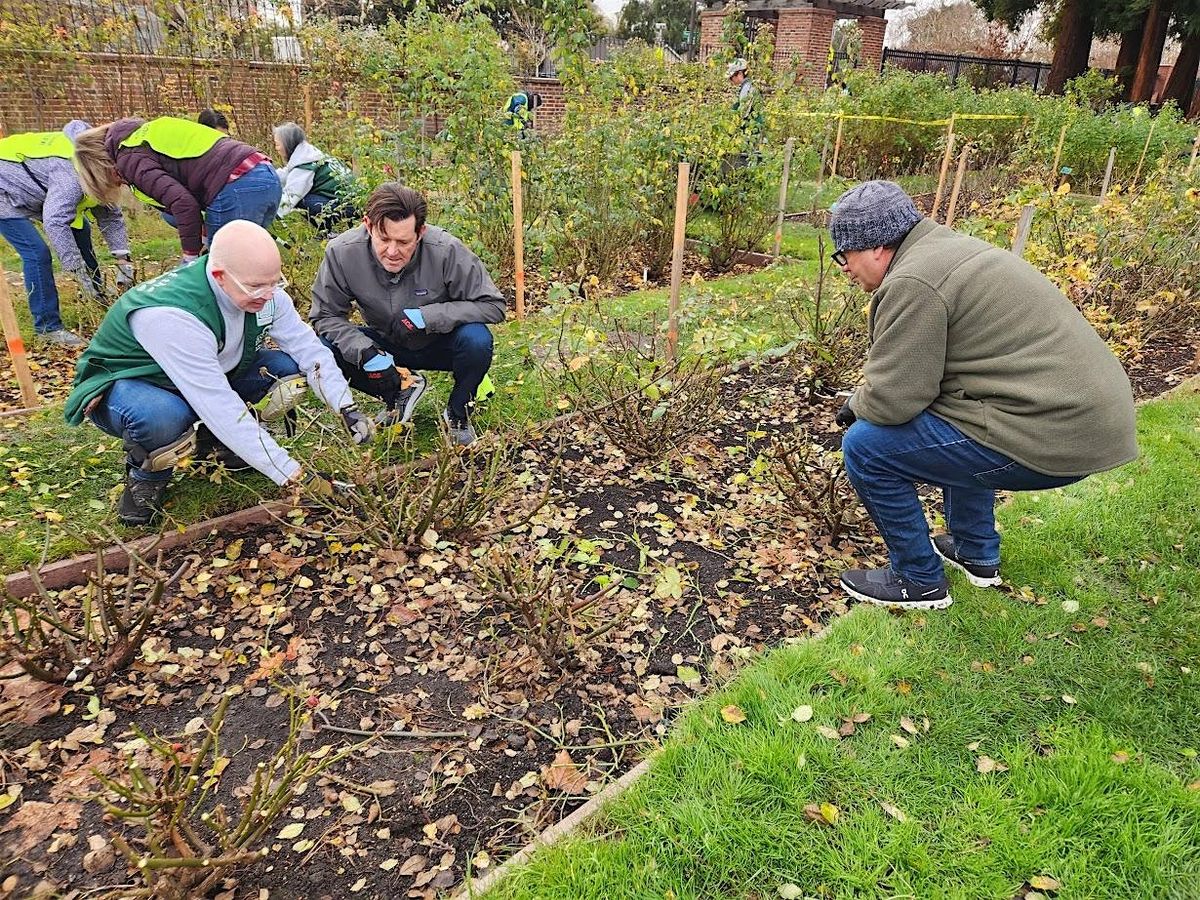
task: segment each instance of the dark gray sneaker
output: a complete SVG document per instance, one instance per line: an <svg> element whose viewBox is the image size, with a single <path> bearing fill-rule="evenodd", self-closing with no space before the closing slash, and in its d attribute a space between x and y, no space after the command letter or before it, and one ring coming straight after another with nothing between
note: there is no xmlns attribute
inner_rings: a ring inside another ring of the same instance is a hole
<svg viewBox="0 0 1200 900"><path fill-rule="evenodd" d="M919 585L898 576L889 569L874 570L850 570L842 574L840 579L841 587L851 596L860 601L893 608L922 609L943 609L951 605L952 601L946 580L937 585Z"/></svg>
<svg viewBox="0 0 1200 900"><path fill-rule="evenodd" d="M444 410L442 416L450 441L459 446L469 446L476 441L477 435L469 421L452 418L448 410Z"/></svg>
<svg viewBox="0 0 1200 900"><path fill-rule="evenodd" d="M999 573L999 565L980 565L965 561L957 555L954 538L951 534L945 533L931 537L931 542L934 550L944 561L965 574L972 585L979 587L988 587L999 586L1002 582Z"/></svg>

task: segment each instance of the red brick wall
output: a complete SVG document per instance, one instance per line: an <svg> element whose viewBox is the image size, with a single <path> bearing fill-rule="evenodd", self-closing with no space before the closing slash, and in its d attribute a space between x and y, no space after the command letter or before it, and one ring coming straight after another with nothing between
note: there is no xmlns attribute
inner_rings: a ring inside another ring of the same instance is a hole
<svg viewBox="0 0 1200 900"><path fill-rule="evenodd" d="M878 71L881 65L887 27L887 20L881 17L859 17L858 22L863 38L860 63L861 67L873 71Z"/></svg>
<svg viewBox="0 0 1200 900"><path fill-rule="evenodd" d="M802 80L811 87L823 89L826 83L828 55L837 14L831 10L808 8L786 8L780 10L776 34L775 52L773 62L776 69L796 70L802 74Z"/></svg>
<svg viewBox="0 0 1200 900"><path fill-rule="evenodd" d="M72 118L83 118L97 125L124 116L150 117L174 114L192 118L202 107L217 105L229 108L232 128L239 137L269 152L272 148L271 126L290 119L305 124L307 106L318 121L323 103L336 92L337 85L325 88L311 83L303 66L224 60L214 61L112 54L56 55L12 52L0 55L0 129L4 134L56 129ZM552 131L561 126L564 109L563 85L556 79L526 79L521 86L541 95L543 103L537 114L537 129ZM369 93L355 98L358 112L384 123L395 116L382 95ZM437 129L436 121L427 123L427 128Z"/></svg>
<svg viewBox="0 0 1200 900"><path fill-rule="evenodd" d="M720 10L705 10L700 13L701 22L699 53L702 61L721 49L723 45L722 36L722 27L724 12Z"/></svg>

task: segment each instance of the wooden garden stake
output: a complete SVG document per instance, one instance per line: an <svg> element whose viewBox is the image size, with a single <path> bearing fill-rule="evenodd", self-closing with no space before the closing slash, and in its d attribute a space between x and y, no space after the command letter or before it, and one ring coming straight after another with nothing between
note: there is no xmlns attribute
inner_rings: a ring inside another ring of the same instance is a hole
<svg viewBox="0 0 1200 900"><path fill-rule="evenodd" d="M1157 118L1151 125L1136 169L1134 177L1130 186L1131 191L1138 182L1143 165L1157 125Z"/></svg>
<svg viewBox="0 0 1200 900"><path fill-rule="evenodd" d="M515 310L517 319L522 320L525 316L525 282L523 240L523 197L521 169L521 151L512 151L511 157L512 169L512 186L513 208L515 292Z"/></svg>
<svg viewBox="0 0 1200 900"><path fill-rule="evenodd" d="M1052 169L1051 188L1053 189L1057 184L1059 176L1059 166L1067 132L1069 126L1064 124L1060 132L1060 136L1057 145Z"/></svg>
<svg viewBox="0 0 1200 900"><path fill-rule="evenodd" d="M964 177L971 146L971 142L966 142L962 149L951 194L949 199L945 223L946 227L952 227L955 216L956 206Z"/></svg>
<svg viewBox="0 0 1200 900"><path fill-rule="evenodd" d="M313 122L313 105L311 85L305 84L303 88L303 99L304 105L305 127L306 133L311 133Z"/></svg>
<svg viewBox="0 0 1200 900"><path fill-rule="evenodd" d="M1107 195L1111 183L1111 179L1116 157L1117 148L1113 146L1110 150L1099 199L1103 200Z"/></svg>
<svg viewBox="0 0 1200 900"><path fill-rule="evenodd" d="M1186 177L1190 178L1196 164L1198 152L1200 154L1200 132L1199 130L1193 144L1192 153L1186 173Z"/></svg>
<svg viewBox="0 0 1200 900"><path fill-rule="evenodd" d="M952 157L955 140L955 115L951 114L946 139L946 145L939 172L939 176L933 206L929 217L936 221L942 198L949 166Z"/></svg>
<svg viewBox="0 0 1200 900"><path fill-rule="evenodd" d="M815 212L816 207L826 174L826 167L830 147L831 129L831 125L827 121L825 129L825 133L816 188L813 196L812 209Z"/></svg>
<svg viewBox="0 0 1200 900"><path fill-rule="evenodd" d="M35 388L26 356L26 352L8 290L7 273L0 263L0 324L4 333L6 343L18 381L23 402L26 408L33 409L40 406L40 401Z"/></svg>
<svg viewBox="0 0 1200 900"><path fill-rule="evenodd" d="M1024 249L1030 230L1035 211L1035 207L1031 204L1023 207L1017 227L1012 246L1012 253L1022 258Z"/></svg>
<svg viewBox="0 0 1200 900"><path fill-rule="evenodd" d="M674 362L677 357L678 329L678 315L683 266L683 257L689 188L690 164L682 161L678 167L672 258L671 283L669 299L668 342L668 360Z"/></svg>
<svg viewBox="0 0 1200 900"><path fill-rule="evenodd" d="M830 177L836 177L838 164L842 142L844 122L844 116L839 111L835 145L830 174Z"/></svg>
<svg viewBox="0 0 1200 900"><path fill-rule="evenodd" d="M777 258L780 256L784 221L787 206L790 166L794 148L794 138L789 137L785 144L782 174L776 225L773 255Z"/></svg>

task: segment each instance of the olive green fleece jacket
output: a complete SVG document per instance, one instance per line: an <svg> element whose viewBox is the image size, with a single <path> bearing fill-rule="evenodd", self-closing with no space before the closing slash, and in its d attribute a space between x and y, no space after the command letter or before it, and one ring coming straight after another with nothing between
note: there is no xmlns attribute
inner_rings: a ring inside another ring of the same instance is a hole
<svg viewBox="0 0 1200 900"><path fill-rule="evenodd" d="M869 319L870 346L863 381L850 402L855 415L877 425L900 425L926 410L955 426L970 438L1040 473L1057 476L1081 476L1113 468L1137 457L1132 387L1120 363L1075 306L1039 271L1012 253L924 218L904 238L871 301Z"/></svg>

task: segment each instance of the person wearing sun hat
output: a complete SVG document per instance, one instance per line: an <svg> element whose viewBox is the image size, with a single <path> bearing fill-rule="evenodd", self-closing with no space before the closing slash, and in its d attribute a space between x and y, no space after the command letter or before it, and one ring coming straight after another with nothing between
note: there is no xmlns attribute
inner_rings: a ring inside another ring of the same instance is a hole
<svg viewBox="0 0 1200 900"><path fill-rule="evenodd" d="M833 206L829 226L835 249L832 258L852 282L872 295L868 318L869 349L860 385L838 413L837 423L848 428L841 445L847 474L888 547L890 567L884 570L850 570L841 575L841 586L855 599L891 607L937 609L952 603L943 564L959 569L976 586L999 585L1000 541L994 518L996 491L1040 490L1064 486L1137 458L1132 388L1121 364L1076 307L1051 281L1017 255L924 218L899 184L871 180L846 191ZM931 537L915 485L928 484L942 487L947 533Z"/></svg>

